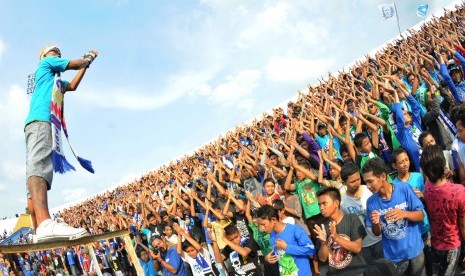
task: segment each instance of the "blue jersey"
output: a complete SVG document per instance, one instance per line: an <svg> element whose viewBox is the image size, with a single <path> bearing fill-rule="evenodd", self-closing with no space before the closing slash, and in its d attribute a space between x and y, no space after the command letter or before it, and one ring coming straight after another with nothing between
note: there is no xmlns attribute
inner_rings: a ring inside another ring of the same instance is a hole
<svg viewBox="0 0 465 276"><path fill-rule="evenodd" d="M375 194L370 197L367 202L367 208L366 227L372 227L371 214L375 210L380 213L380 218L384 256L395 263L405 259L412 259L419 255L422 251L424 246L418 222L413 222L406 219L402 219L394 222L386 220L386 213L395 208L407 211L413 211L424 210L424 206L410 186L404 183L393 184L393 191L390 199L382 199L379 194Z"/></svg>
<svg viewBox="0 0 465 276"><path fill-rule="evenodd" d="M274 249L275 253L281 257L279 258L287 258L287 262L292 261L289 257L292 257L293 261L298 268L298 276L305 276L312 275L308 259L309 257L315 255L315 248L313 244L306 233L301 226L297 225L290 224L286 224L284 230L279 233L272 231L270 235L270 243L273 247L277 239L280 239L285 241L287 245L286 250L280 250Z"/></svg>
<svg viewBox="0 0 465 276"><path fill-rule="evenodd" d="M40 60L38 67L35 73L35 88L31 100L29 113L25 123L27 124L33 121L41 121L50 122L51 109L52 89L56 73L64 72L70 61L69 59L65 59L55 56L49 56ZM62 81L63 88L67 88L68 82Z"/></svg>
<svg viewBox="0 0 465 276"><path fill-rule="evenodd" d="M140 264L144 272L144 275L147 276L154 276L158 275L155 269L153 264L153 260L149 258L147 262L146 262L141 259L139 259Z"/></svg>
<svg viewBox="0 0 465 276"><path fill-rule="evenodd" d="M419 136L422 132L420 110L420 105L416 99L412 95L408 95L407 100L411 107L412 118L412 122L408 128L405 127L405 120L403 114L402 105L399 103L394 103L394 105L397 129L396 136L398 140L402 146L408 153L411 159L410 161L414 164L416 171L420 171L420 153L419 155L420 146L418 140Z"/></svg>
<svg viewBox="0 0 465 276"><path fill-rule="evenodd" d="M180 255L177 252L175 247L171 246L170 246L165 254L162 254L162 258L174 268L177 270L177 273L172 273L169 271L163 266L161 266L162 275L165 276L175 276L173 275L180 276L186 276L186 273L184 269L184 264L182 260Z"/></svg>

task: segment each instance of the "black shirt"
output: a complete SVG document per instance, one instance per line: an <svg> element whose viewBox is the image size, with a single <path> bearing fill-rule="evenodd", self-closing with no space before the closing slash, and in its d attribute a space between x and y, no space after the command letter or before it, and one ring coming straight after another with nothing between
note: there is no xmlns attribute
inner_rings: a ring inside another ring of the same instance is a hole
<svg viewBox="0 0 465 276"><path fill-rule="evenodd" d="M317 244L318 248L322 246L329 246L329 254L328 258L329 268L327 275L355 275L353 276L362 275L366 267L365 261L361 253L356 254L341 247L338 243L334 242L330 236L329 222L328 220L325 224L326 233L328 233L328 240L327 245ZM367 235L364 227L359 218L354 214L344 214L343 218L336 226L336 230L340 238L347 240L354 241L361 238L362 239Z"/></svg>
<svg viewBox="0 0 465 276"><path fill-rule="evenodd" d="M228 259L228 257L230 261L234 270L234 275L241 276L262 276L264 275L260 265L258 255L257 253L259 249L258 245L253 238L246 238L242 237L241 240L240 246L245 248L246 247L251 249L251 251L246 257L242 257L238 252L234 251L231 247L227 246L223 249L221 253Z"/></svg>

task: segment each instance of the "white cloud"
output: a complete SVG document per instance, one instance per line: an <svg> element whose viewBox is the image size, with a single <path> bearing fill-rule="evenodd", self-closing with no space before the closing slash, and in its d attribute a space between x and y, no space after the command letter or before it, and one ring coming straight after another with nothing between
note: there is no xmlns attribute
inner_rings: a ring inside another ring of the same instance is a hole
<svg viewBox="0 0 465 276"><path fill-rule="evenodd" d="M3 184L0 184L0 192L5 192L7 190L7 186Z"/></svg>
<svg viewBox="0 0 465 276"><path fill-rule="evenodd" d="M288 3L279 3L275 5L267 8L262 12L256 15L254 22L251 26L239 34L237 46L240 48L245 48L250 46L258 41L262 40L281 30L286 27L287 16L289 7Z"/></svg>
<svg viewBox="0 0 465 276"><path fill-rule="evenodd" d="M192 72L185 72L171 76L167 82L166 88L161 88L152 92L153 89L157 89L157 85L150 82L145 82L146 86L117 88L107 88L104 90L110 92L100 92L100 89L94 88L91 92L80 95L79 99L87 102L90 104L94 104L109 108L118 108L132 110L153 110L162 108L172 103L189 94L197 94L201 95L208 94L209 87L205 84L210 78L211 73L208 71L198 73Z"/></svg>
<svg viewBox="0 0 465 276"><path fill-rule="evenodd" d="M212 100L218 102L222 102L237 99L235 98L240 98L250 93L252 89L256 87L261 78L262 72L259 70L246 69L233 76L227 76L226 81L216 86L213 92L212 96Z"/></svg>
<svg viewBox="0 0 465 276"><path fill-rule="evenodd" d="M255 88L259 85L262 78L262 72L257 69L245 69L240 71L236 74L225 77L223 81L213 87L211 84L214 73L209 70L195 74L191 73L172 77L166 88L162 89L162 93L152 94L142 93L147 89L137 88L106 89L112 92L92 92L80 95L80 99L93 104L97 104L109 108L118 108L136 110L152 110L161 108L179 100L185 96L206 98L210 104L219 104L222 106L235 106L248 109L250 105L250 99L247 103L243 100L252 93ZM238 104L241 100L243 104ZM92 90L97 91L97 89Z"/></svg>
<svg viewBox="0 0 465 276"><path fill-rule="evenodd" d="M5 98L0 101L0 133L2 134L0 146L1 157L0 162L0 181L4 183L24 183L25 171L25 154L24 135L23 131L24 125L24 121L26 117L29 103L29 96L26 95L25 89L24 89L17 85L11 85Z"/></svg>
<svg viewBox="0 0 465 276"><path fill-rule="evenodd" d="M296 84L307 82L314 78L319 77L331 67L336 62L330 58L305 59L292 57L275 57L270 60L266 67L267 78L272 81Z"/></svg>
<svg viewBox="0 0 465 276"><path fill-rule="evenodd" d="M27 95L25 89L18 85L11 85L8 91L8 94L5 101L0 101L0 129L3 137L3 133L9 133L17 136L17 132L11 133L11 126L19 126L15 129L22 128L21 122L22 124L26 117L29 105L30 98Z"/></svg>
<svg viewBox="0 0 465 276"><path fill-rule="evenodd" d="M227 76L224 82L216 86L211 93L209 98L212 103L216 104L218 103L224 106L231 106L233 105L239 108L244 107L249 108L250 104L250 99L248 104L244 104L248 101L246 99L257 86L259 85L262 78L262 72L257 69L245 69L234 75Z"/></svg>
<svg viewBox="0 0 465 276"><path fill-rule="evenodd" d="M65 189L61 191L61 194L66 201L72 201L80 199L85 197L86 195L86 190L83 188L77 188L75 189Z"/></svg>
<svg viewBox="0 0 465 276"><path fill-rule="evenodd" d="M324 23L320 22L318 24L315 22L307 21L301 20L303 21L298 21L292 29L294 42L298 46L303 48L312 47L318 45L322 47L328 42L322 42L326 40L328 35L327 26L324 26ZM309 53L301 53L307 55Z"/></svg>
<svg viewBox="0 0 465 276"><path fill-rule="evenodd" d="M211 8L205 11L203 19L199 21L199 10L194 10L191 15L195 23L191 28L197 30L186 34L183 28L174 30L169 39L175 42L173 47L179 47L180 58L185 60L186 67L168 77L165 82L146 83L147 88L142 85L100 89L96 88L94 93L81 94L80 99L109 108L118 108L132 110L154 110L182 100L186 96L192 101L206 99L209 104L220 104L220 107L233 107L243 110L249 110L256 99L250 96L259 85L265 85L263 76L265 71L269 80L290 83L300 83L309 81L308 77L318 76L333 63L330 59L326 65L323 59L311 58L320 54L316 51L327 46L322 42L328 35L326 20L317 20L315 16L307 18L308 6L296 3L266 1L258 3L246 1L233 1L201 0L200 3Z"/></svg>

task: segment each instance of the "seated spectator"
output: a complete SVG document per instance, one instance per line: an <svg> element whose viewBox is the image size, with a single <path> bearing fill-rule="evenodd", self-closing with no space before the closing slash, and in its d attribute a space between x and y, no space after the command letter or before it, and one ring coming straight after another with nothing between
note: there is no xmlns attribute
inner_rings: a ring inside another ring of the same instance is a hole
<svg viewBox="0 0 465 276"><path fill-rule="evenodd" d="M177 252L176 247L167 245L165 237L155 236L151 242L153 255L151 254L154 264L155 269L160 272L165 276L171 275L186 276L186 273L184 269L184 265L180 255Z"/></svg>

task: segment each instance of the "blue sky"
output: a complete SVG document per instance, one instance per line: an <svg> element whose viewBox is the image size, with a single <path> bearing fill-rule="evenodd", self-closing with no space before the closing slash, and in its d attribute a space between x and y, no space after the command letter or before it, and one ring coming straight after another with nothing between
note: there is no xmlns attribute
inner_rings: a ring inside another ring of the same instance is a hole
<svg viewBox="0 0 465 276"><path fill-rule="evenodd" d="M26 204L25 179L25 150L23 129L30 98L25 92L28 74L33 73L37 64L39 51L44 46L52 43L60 46L63 57L74 59L83 55L87 50L96 49L101 53L88 71L77 91L66 95L66 116L71 139L79 154L93 162L96 173L92 175L80 168L75 172L55 176L52 189L49 194L49 206L54 207L89 196L121 183L125 183L148 171L201 145L239 124L283 102L329 71L335 72L384 42L398 34L396 21L382 21L376 5L390 1L368 0L304 0L282 1L219 0L165 1L98 0L86 1L2 1L0 19L0 218L23 212ZM421 22L415 12L419 4L430 4L429 14L442 9L451 0L416 1L396 1L402 30ZM74 71L63 74L64 79L72 79ZM68 150L68 160L77 165Z"/></svg>

